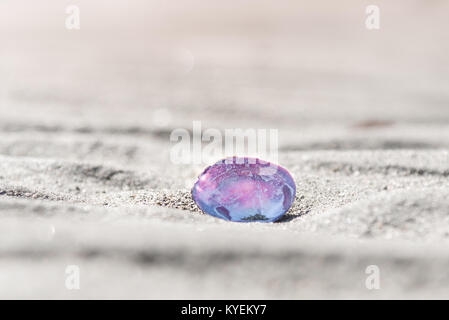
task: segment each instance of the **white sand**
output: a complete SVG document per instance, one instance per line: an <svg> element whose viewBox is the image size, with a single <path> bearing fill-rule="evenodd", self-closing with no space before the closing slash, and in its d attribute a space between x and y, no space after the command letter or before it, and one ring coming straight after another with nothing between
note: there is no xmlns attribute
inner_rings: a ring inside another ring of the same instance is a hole
<svg viewBox="0 0 449 320"><path fill-rule="evenodd" d="M441 1L433 3L377 1L381 9L381 30L368 32L364 26L365 3L353 0L337 6L321 1L306 5L295 2L243 1L239 7L219 1L188 1L180 7L161 1L136 1L131 5L85 0L75 1L81 10L81 30L68 32L64 27L65 7L55 0L31 7L26 1L8 0L0 5L0 298L449 298L449 60L447 4ZM170 162L169 132L178 127L191 128L193 120L201 120L204 128L277 128L279 132L279 162L293 174L297 185L296 201L286 216L278 223L229 223L200 213L190 197L190 187L205 165L176 165ZM80 269L81 290L66 290L66 265L77 265ZM368 290L365 284L368 265L378 265L380 272L380 290Z"/></svg>

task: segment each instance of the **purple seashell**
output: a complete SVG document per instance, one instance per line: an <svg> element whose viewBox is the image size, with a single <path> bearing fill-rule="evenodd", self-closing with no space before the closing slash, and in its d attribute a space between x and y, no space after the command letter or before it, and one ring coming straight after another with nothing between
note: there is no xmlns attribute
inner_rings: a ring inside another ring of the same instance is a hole
<svg viewBox="0 0 449 320"><path fill-rule="evenodd" d="M290 174L282 167L259 159L234 157L222 160L207 168L199 177L192 190L192 197L202 211L216 217L235 222L272 222L277 220L289 210L295 198L296 189L294 181Z"/></svg>

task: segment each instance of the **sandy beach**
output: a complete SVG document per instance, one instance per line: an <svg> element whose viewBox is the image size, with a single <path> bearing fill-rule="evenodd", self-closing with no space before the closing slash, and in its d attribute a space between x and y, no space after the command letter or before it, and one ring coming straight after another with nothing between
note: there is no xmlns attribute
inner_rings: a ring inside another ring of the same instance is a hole
<svg viewBox="0 0 449 320"><path fill-rule="evenodd" d="M300 299L304 298L381 299L449 299L449 25L446 1L377 1L381 19L378 31L365 28L367 2L352 0L335 3L323 1L245 1L233 2L188 0L178 4L161 1L72 1L80 10L80 30L68 30L65 25L67 2L45 0L35 5L23 0L7 0L0 3L0 298L5 299ZM209 163L179 165L172 162L170 134L177 128L192 129L193 121L201 121L202 129L213 128L221 131L232 128L278 129L279 135L279 163L291 173L296 183L296 199L287 214L276 223L231 223L202 213L191 198L191 189L198 176ZM67 266L78 266L80 289L67 289ZM379 289L367 285L369 265L379 270Z"/></svg>

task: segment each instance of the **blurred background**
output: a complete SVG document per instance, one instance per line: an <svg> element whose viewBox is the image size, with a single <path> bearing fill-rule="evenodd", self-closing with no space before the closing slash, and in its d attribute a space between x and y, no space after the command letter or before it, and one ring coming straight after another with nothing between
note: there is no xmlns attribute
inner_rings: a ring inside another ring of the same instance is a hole
<svg viewBox="0 0 449 320"><path fill-rule="evenodd" d="M163 1L41 1L37 4L19 1L2 1L0 11L1 125L25 123L49 127L56 126L71 128L142 128L191 126L191 120L202 120L206 126L219 127L287 127L300 131L309 127L350 126L366 121L394 122L423 126L429 123L448 123L448 78L447 5L445 1L378 1L374 3L352 0L335 3L327 1L244 1L234 2L189 0L178 3ZM365 26L366 6L374 4L380 7L380 30L368 30ZM80 30L69 30L65 28L66 9L71 4L80 8Z"/></svg>

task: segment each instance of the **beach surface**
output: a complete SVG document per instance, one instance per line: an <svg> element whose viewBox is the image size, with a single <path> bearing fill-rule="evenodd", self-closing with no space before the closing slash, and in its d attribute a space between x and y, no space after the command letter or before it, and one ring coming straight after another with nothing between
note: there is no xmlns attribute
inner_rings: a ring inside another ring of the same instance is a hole
<svg viewBox="0 0 449 320"><path fill-rule="evenodd" d="M66 30L66 4L53 0L41 1L38 7L21 0L7 0L0 3L0 298L87 299L93 298L156 299L260 299L339 298L384 299L449 298L449 80L448 3L444 1L377 1L381 17L379 31L365 28L365 2L352 0L337 3L296 1L186 1L170 4L165 1L72 1L80 10L80 30ZM279 134L278 162L292 174L298 190L291 210L277 223L231 223L201 213L190 196L191 187L208 163L180 165L172 162L170 135L177 128L192 130L193 121L201 121L202 129L277 129ZM66 286L72 265L79 269L79 290ZM376 270L379 281L372 287L372 270Z"/></svg>

